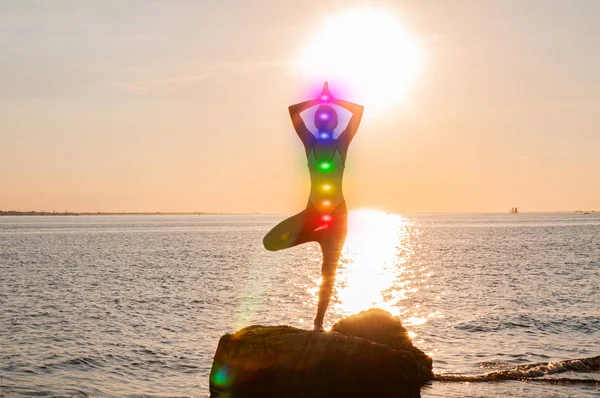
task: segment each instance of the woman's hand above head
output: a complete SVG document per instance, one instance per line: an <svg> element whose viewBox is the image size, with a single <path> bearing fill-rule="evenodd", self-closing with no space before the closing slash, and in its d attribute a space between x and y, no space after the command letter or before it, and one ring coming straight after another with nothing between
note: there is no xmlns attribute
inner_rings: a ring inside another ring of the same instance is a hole
<svg viewBox="0 0 600 398"><path fill-rule="evenodd" d="M323 101L331 101L334 99L329 90L328 83L329 82L324 82L321 95L320 94L320 99Z"/></svg>
<svg viewBox="0 0 600 398"><path fill-rule="evenodd" d="M363 109L362 105L355 104L344 100L338 99L332 96L329 90L328 82L324 82L323 89L322 87L322 92L319 98L321 102L326 102L332 104L337 105L348 110L353 114L362 113Z"/></svg>

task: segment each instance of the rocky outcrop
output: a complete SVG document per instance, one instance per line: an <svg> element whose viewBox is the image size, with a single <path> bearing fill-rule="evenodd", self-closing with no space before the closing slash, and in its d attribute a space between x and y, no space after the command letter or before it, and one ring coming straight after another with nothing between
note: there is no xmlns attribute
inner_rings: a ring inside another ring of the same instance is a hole
<svg viewBox="0 0 600 398"><path fill-rule="evenodd" d="M358 337L374 342L388 346L395 350L401 350L412 352L417 359L416 364L419 368L419 373L428 375L428 380L433 378L432 369L432 358L417 348L413 346L407 330L402 324L398 317L394 317L388 312L378 308L374 308L355 315L350 316L339 321L333 326L331 330L344 335Z"/></svg>
<svg viewBox="0 0 600 398"><path fill-rule="evenodd" d="M224 335L220 340L215 356L210 378L211 397L415 397L419 397L420 386L432 378L430 358L414 347L400 321L383 310L373 309L345 319L337 323L329 333L302 330L288 326L250 326L235 333Z"/></svg>
<svg viewBox="0 0 600 398"><path fill-rule="evenodd" d="M397 317L393 317L389 312L375 308L347 317L334 324L331 330L345 335L364 338L374 342L386 345L396 350L409 350L423 355L423 352L414 347L407 331Z"/></svg>

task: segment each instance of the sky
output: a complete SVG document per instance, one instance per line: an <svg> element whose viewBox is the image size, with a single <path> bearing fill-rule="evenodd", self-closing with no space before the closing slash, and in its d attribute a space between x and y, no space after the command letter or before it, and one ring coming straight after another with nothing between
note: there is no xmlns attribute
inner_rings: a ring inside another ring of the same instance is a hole
<svg viewBox="0 0 600 398"><path fill-rule="evenodd" d="M600 0L508 0L488 1L446 0L367 1L281 0L151 0L55 1L7 0L0 2L0 209L95 212L252 212L286 214L302 211L307 201L310 183L303 148L290 123L287 106L306 99L306 77L294 72L294 61L327 17L348 9L370 6L394 13L424 54L416 77L402 103L379 113L365 108L365 116L348 155L343 191L350 209L369 208L401 213L460 212L506 212L515 205L522 211L564 211L600 209L600 11Z"/></svg>

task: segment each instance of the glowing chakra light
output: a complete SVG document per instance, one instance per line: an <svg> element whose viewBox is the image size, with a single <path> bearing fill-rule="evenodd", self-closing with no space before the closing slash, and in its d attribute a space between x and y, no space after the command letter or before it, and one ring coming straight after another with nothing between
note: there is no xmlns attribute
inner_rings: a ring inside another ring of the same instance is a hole
<svg viewBox="0 0 600 398"><path fill-rule="evenodd" d="M322 95L321 98L322 101L327 101L329 100L329 96L325 95Z"/></svg>
<svg viewBox="0 0 600 398"><path fill-rule="evenodd" d="M321 202L322 206L325 207L329 207L331 206L331 202L329 200L325 200Z"/></svg>
<svg viewBox="0 0 600 398"><path fill-rule="evenodd" d="M331 169L332 168L332 164L329 162L322 162L319 164L319 168L323 171L326 171Z"/></svg>
<svg viewBox="0 0 600 398"><path fill-rule="evenodd" d="M326 113L322 113L318 115L321 120L327 120L329 119L329 115Z"/></svg>
<svg viewBox="0 0 600 398"><path fill-rule="evenodd" d="M327 214L322 216L322 220L325 222L329 222L333 220L332 219L331 215Z"/></svg>
<svg viewBox="0 0 600 398"><path fill-rule="evenodd" d="M320 138L323 139L328 139L330 138L330 134L326 132L321 132L319 135Z"/></svg>
<svg viewBox="0 0 600 398"><path fill-rule="evenodd" d="M332 186L329 184L324 184L321 186L322 190L327 192L332 190Z"/></svg>

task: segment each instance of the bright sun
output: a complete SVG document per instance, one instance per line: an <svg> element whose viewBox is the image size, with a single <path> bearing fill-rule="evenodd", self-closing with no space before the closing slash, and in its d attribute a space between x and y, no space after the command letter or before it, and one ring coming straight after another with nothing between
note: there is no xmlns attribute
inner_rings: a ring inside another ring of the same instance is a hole
<svg viewBox="0 0 600 398"><path fill-rule="evenodd" d="M297 71L316 84L329 80L333 95L341 97L345 96L374 110L379 110L400 102L405 98L409 87L414 81L421 62L421 52L417 42L402 26L400 22L389 12L368 8L346 12L330 17L303 50L296 63Z"/></svg>

